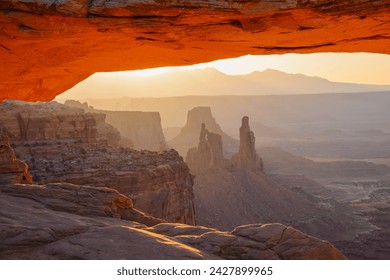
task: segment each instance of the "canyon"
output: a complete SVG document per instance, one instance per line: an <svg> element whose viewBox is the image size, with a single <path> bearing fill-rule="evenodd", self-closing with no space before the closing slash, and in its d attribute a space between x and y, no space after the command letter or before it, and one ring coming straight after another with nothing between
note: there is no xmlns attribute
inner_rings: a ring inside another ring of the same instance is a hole
<svg viewBox="0 0 390 280"><path fill-rule="evenodd" d="M369 52L389 54L389 1L333 1L329 0L313 1L190 1L171 1L167 3L160 1L94 1L90 0L76 1L21 1L5 0L0 2L0 59L5 70L0 79L0 100L15 99L34 101L47 101L83 80L95 72L143 69L169 65L186 65L249 54L262 54L330 52Z"/></svg>
<svg viewBox="0 0 390 280"><path fill-rule="evenodd" d="M95 142L88 138L88 142L76 141L70 145L66 142L58 143L58 139L52 143L36 140L32 146L27 142L19 141L18 145L12 144L21 157L31 156L30 160L33 173L45 167L43 174L35 173L42 184L36 185L29 181L4 181L8 176L7 170L0 169L0 179L2 183L0 189L1 250L0 259L199 259L345 259L344 255L328 242L303 233L291 227L276 223L270 224L253 224L237 227L231 231L225 231L194 225L194 213L189 204L184 212L184 218L173 211L173 207L186 206L186 197L181 196L185 186L192 195L192 178L187 167L175 151L158 152L128 150L111 147L104 142ZM13 161L16 157L8 138L4 135L0 162ZM88 167L91 162L116 169L116 175L112 170L100 168L98 172ZM116 161L120 160L120 165L104 162L103 155L108 153ZM164 219L158 219L160 201L165 206ZM88 182L88 186L66 182L60 183L64 178L68 181ZM139 210L138 207L151 209L153 216ZM109 181L115 188L124 190L123 194L114 189L105 186ZM65 167L69 177L58 171L60 166ZM93 155L93 147L100 149L97 157ZM131 162L126 164L123 155L130 156ZM71 160L81 157L85 161L77 163ZM168 219L187 224L166 223ZM75 168L66 167L66 161L72 164ZM171 173L174 177L171 183L168 178ZM62 108L63 117L66 118L65 108ZM55 165L59 160L59 152L63 161ZM56 182L43 184L43 180ZM186 178L180 178L180 174L184 174ZM115 182L123 182L115 187ZM193 203L191 195L188 202ZM26 110L30 105L24 104ZM67 107L72 116L73 111ZM179 182L187 184L183 187ZM132 191L133 195L125 194ZM92 124L91 129L97 129ZM172 197L178 200L173 202Z"/></svg>
<svg viewBox="0 0 390 280"><path fill-rule="evenodd" d="M349 240L359 233L369 230L370 226L364 219L355 215L353 208L326 197L327 190L319 184L316 185L318 193L314 193L311 188L307 189L301 187L301 182L292 177L285 184L281 184L271 176L264 172L263 160L257 153L255 146L255 138L249 126L249 118L244 115L240 129L240 143L236 153L229 159L223 156L223 145L222 136L208 131L205 124L200 124L201 128L198 147L188 149L186 160L191 172L195 175L194 184L194 200L197 223L204 226L213 227L228 230L238 226L242 223L254 223L258 221L266 223L271 221L288 224L316 236L333 241ZM314 182L307 180L310 187ZM295 188L294 183L298 183Z"/></svg>
<svg viewBox="0 0 390 280"><path fill-rule="evenodd" d="M312 53L317 52L368 52L390 54L390 1L333 1L329 0L297 1L205 1L39 0L5 0L0 2L0 59L3 72L0 78L0 131L3 143L0 148L0 259L326 259L360 258L385 259L389 257L389 183L386 179L388 166L371 163L334 162L321 164L299 156L363 159L373 155L384 160L388 157L388 118L376 112L388 112L387 98L380 94L341 96L337 103L328 96L311 97L309 114L314 122L308 122L298 99L285 99L282 107L275 107L272 98L263 103L254 97L222 97L232 120L218 122L187 124L170 143L181 151L169 150L161 126L164 115L159 109L147 110L157 113L90 111L78 108L69 109L55 103L37 103L33 105L7 100L48 101L96 72L130 70L172 65L187 65L250 54ZM253 140L259 139L255 127L274 135L262 139L262 148L272 142L298 157L267 149L271 156L264 158ZM152 140L136 136L133 131L143 131L137 120L130 129L122 118L149 119L152 130L143 130ZM304 166L288 166L272 154L280 154L290 162L300 161ZM191 104L189 108L179 105L179 113L198 106L208 107L212 97L200 104ZM253 132L242 119L242 131L237 129L241 118L246 115L251 117ZM174 115L172 127L180 127L182 118ZM345 113L364 112L357 118L344 118ZM335 104L334 109L323 121L324 109ZM183 159L189 148L188 162L196 178ZM285 115L283 105L294 110ZM350 181L355 174L360 174L359 181ZM192 134L189 142L185 142L185 134ZM284 121L287 129L276 127ZM383 101L370 103L379 96ZM306 134L315 136L304 141ZM241 137L240 142L228 135ZM287 134L293 141L284 141ZM264 116L253 118L255 112ZM331 240L342 252L325 239ZM245 108L244 114L236 107Z"/></svg>
<svg viewBox="0 0 390 280"><path fill-rule="evenodd" d="M136 207L157 218L162 218L172 222L195 223L193 204L192 176L182 158L173 150L158 152L146 151L138 151L124 147L117 147L120 136L119 131L105 122L105 114L86 112L82 109L69 107L55 102L47 103L3 102L0 107L3 112L0 116L0 131L14 140L13 144L16 156L23 159L29 166L36 183L66 182L80 184L91 184L98 187L112 187L132 197ZM107 127L116 134L114 146L109 140L113 137L107 137L107 129L100 129ZM25 116L26 122L19 122L21 113Z"/></svg>

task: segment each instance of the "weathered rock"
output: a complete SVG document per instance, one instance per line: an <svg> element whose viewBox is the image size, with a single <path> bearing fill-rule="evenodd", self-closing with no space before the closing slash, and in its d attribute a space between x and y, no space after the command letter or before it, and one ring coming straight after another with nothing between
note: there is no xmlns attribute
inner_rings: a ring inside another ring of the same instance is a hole
<svg viewBox="0 0 390 280"><path fill-rule="evenodd" d="M186 158L186 162L190 169L193 174L198 174L202 172L208 172L211 168L221 166L226 163L223 153L222 136L216 133L209 132L206 128L204 123L202 123L200 134L198 148L193 148L188 150Z"/></svg>
<svg viewBox="0 0 390 280"><path fill-rule="evenodd" d="M69 143L55 142L43 143L37 142L37 146L26 143L19 143L15 149L29 164L36 182L41 184L61 182L114 188L132 198L136 208L158 218L164 219L171 222L177 222L195 224L195 218L193 202L193 177L190 173L189 168L175 150L159 152L143 151L137 151L129 149L109 147L105 145L89 143Z"/></svg>
<svg viewBox="0 0 390 280"><path fill-rule="evenodd" d="M28 170L28 165L24 162L17 159L13 150L10 144L10 140L8 136L2 136L2 143L0 146L0 184L12 183L16 184L20 183L25 184L32 184L32 177Z"/></svg>
<svg viewBox="0 0 390 280"><path fill-rule="evenodd" d="M93 216L110 217L139 222L146 225L155 225L165 221L147 215L133 208L133 203L130 198L113 189L92 187L60 183L54 183L46 185L26 185L22 186L14 185L3 185L0 189L0 193L3 194L21 198L30 199L43 204L47 208L57 211L69 212L80 215L89 217Z"/></svg>
<svg viewBox="0 0 390 280"><path fill-rule="evenodd" d="M230 154L235 150L238 145L237 140L231 137L224 133L215 119L212 115L211 108L209 107L196 107L188 112L186 125L182 128L178 136L168 142L168 145L178 151L182 156L186 156L189 149L192 148L197 147L199 142L199 137L203 123L206 126L209 133L214 133L218 134L222 136L223 149L225 154Z"/></svg>
<svg viewBox="0 0 390 280"><path fill-rule="evenodd" d="M7 259L194 259L217 258L193 248L161 235L144 231L145 225L134 222L112 218L112 213L101 211L109 208L113 210L117 208L115 200L122 195L113 190L102 190L88 187L63 185L51 186L31 186L26 190L28 194L23 194L24 187L17 185L0 188L0 259ZM79 193L85 194L78 198ZM105 198L107 194L111 198ZM103 202L99 198L104 198ZM71 200L72 196L75 200Z"/></svg>
<svg viewBox="0 0 390 280"><path fill-rule="evenodd" d="M196 175L194 181L194 201L197 224L210 227L214 227L224 230L229 230L242 224L275 222L288 224L315 236L330 240L340 240L351 234L351 225L358 224L352 231L356 233L365 230L365 222L360 225L362 219L355 216L352 209L347 206L342 206L334 201L316 196L296 188L277 183L263 171L261 158L256 153L253 133L249 127L248 117L244 117L242 126L240 130L240 151L229 160L221 158L216 164L212 164L213 151L207 138L208 132L203 125L201 130L198 148L189 150L186 160L192 174ZM221 150L221 141L219 141L216 150Z"/></svg>
<svg viewBox="0 0 390 280"><path fill-rule="evenodd" d="M56 0L43 1L35 0L24 1L4 0L0 2L0 23L2 27L0 53L0 60L6 70L0 78L0 99L49 100L94 73L104 71L132 70L171 65L186 65L249 54L332 52L360 52L389 53L389 0L381 1L335 1L331 0L311 1L190 1L124 1Z"/></svg>
<svg viewBox="0 0 390 280"><path fill-rule="evenodd" d="M117 146L120 139L120 135L118 131L110 125L105 122L105 116L102 114L86 113L81 109L70 108L56 102L44 103L31 103L23 102L10 101L0 104L0 132L9 136L15 141L65 141L80 141L89 143L101 141L108 142L110 145Z"/></svg>
<svg viewBox="0 0 390 280"><path fill-rule="evenodd" d="M232 157L232 162L236 167L251 170L257 172L263 171L263 161L258 155L256 151L255 144L255 137L253 131L250 130L249 123L249 117L245 116L242 119L242 124L240 128L240 145L238 153Z"/></svg>
<svg viewBox="0 0 390 280"><path fill-rule="evenodd" d="M168 235L178 241L225 259L331 259L347 259L333 245L326 241L321 240L308 235L289 227L279 224L259 224L245 225L237 228L230 232L224 232L214 229L210 229L202 227L196 227L184 226L177 224L159 224L146 230Z"/></svg>
<svg viewBox="0 0 390 280"><path fill-rule="evenodd" d="M278 259L282 256L287 259L299 258L304 259L345 259L329 242L319 240L281 225L274 225L277 229L285 229L282 239L272 247L266 247L267 239L263 242L255 241L250 237L259 235L263 228L272 228L273 225L253 225L245 231L222 232L215 229L177 224L158 224L151 227L132 221L123 220L123 216L118 210L128 211L131 207L131 201L114 190L64 184L52 184L47 186L27 185L8 185L0 187L0 259L217 259L221 258L234 259ZM278 254L274 253L277 248Z"/></svg>

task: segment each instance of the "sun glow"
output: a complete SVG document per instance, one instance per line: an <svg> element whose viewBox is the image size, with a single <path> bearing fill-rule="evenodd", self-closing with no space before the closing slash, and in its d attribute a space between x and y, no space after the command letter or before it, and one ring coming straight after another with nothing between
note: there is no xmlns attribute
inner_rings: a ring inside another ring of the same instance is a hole
<svg viewBox="0 0 390 280"><path fill-rule="evenodd" d="M132 71L127 71L103 73L96 73L57 97L56 100L71 99L83 99L87 97L110 98L127 96L132 97L153 97L195 95L204 95L217 94L213 90L213 85L215 81L215 72L210 71L200 75L194 72L189 75L176 75L179 73L183 74L187 71L199 70L208 68L217 70L227 75L246 75L256 71L261 72L269 68L290 74L299 74L323 78L335 82L362 84L390 85L390 55L366 53L316 53L314 54L253 55L215 61L187 66L176 67L172 66ZM209 85L210 90L196 90L198 85ZM224 92L228 93L230 89L225 87ZM259 94L261 94L262 88L259 88ZM237 89L234 93L240 93Z"/></svg>
<svg viewBox="0 0 390 280"><path fill-rule="evenodd" d="M188 66L174 67L163 67L140 70L104 73L104 75L120 77L132 76L143 77L148 77L163 74L175 69L186 70L192 70L210 68L214 68L228 75L242 75L249 74L255 71L263 71L267 69L273 69L293 74L298 73L310 76L315 76L320 77L337 82L343 82L367 84L390 84L390 55L367 53L316 53L312 54L294 54L272 55L248 55L240 57L220 60Z"/></svg>

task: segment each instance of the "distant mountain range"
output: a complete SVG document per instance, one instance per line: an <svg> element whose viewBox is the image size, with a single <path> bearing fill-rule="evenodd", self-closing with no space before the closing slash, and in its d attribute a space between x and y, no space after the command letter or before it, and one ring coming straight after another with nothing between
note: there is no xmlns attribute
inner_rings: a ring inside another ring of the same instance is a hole
<svg viewBox="0 0 390 280"><path fill-rule="evenodd" d="M93 76L69 90L63 95L59 96L58 100L67 99L106 98L116 98L125 96L134 97L160 97L194 95L210 95L214 96L227 95L274 95L336 93L373 92L390 91L390 85L374 85L332 82L323 78L311 77L300 74L289 74L275 70L270 69L260 72L256 72L246 75L227 75L213 68L207 68L200 70L173 70L159 75L143 77L139 77L132 75L115 75L111 74L104 77L101 75Z"/></svg>

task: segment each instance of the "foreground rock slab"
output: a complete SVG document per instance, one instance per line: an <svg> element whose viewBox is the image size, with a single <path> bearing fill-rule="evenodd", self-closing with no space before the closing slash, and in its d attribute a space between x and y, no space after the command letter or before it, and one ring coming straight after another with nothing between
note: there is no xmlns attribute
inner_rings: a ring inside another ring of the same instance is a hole
<svg viewBox="0 0 390 280"><path fill-rule="evenodd" d="M346 259L331 243L307 235L292 228L279 224L257 225L248 225L237 228L231 232L223 232L216 229L181 224L167 223L143 216L146 222L150 222L149 227L136 221L141 221L138 216L128 214L132 207L131 201L114 190L64 184L56 184L47 186L27 185L0 185L0 259L217 259L221 258L228 259Z"/></svg>

